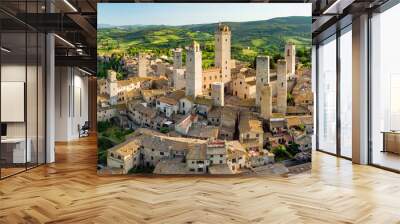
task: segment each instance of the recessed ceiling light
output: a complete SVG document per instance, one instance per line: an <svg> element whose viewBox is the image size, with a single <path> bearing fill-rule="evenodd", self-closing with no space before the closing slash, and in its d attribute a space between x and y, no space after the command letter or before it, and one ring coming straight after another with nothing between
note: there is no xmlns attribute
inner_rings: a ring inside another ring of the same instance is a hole
<svg viewBox="0 0 400 224"><path fill-rule="evenodd" d="M74 12L78 12L78 11L68 0L64 0L64 3L68 5Z"/></svg>
<svg viewBox="0 0 400 224"><path fill-rule="evenodd" d="M12 51L6 48L2 47L0 48L2 52L3 51L7 53L10 53Z"/></svg>
<svg viewBox="0 0 400 224"><path fill-rule="evenodd" d="M88 75L93 75L87 71L82 69L78 67L78 71L79 70L84 73Z"/></svg>
<svg viewBox="0 0 400 224"><path fill-rule="evenodd" d="M65 43L73 48L75 48L75 45L74 45L70 42L60 36L56 34L53 35Z"/></svg>

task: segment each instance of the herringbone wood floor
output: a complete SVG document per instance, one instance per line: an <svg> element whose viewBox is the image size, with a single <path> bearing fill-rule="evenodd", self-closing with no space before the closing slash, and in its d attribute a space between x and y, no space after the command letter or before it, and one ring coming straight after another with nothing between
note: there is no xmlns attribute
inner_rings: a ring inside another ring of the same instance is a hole
<svg viewBox="0 0 400 224"><path fill-rule="evenodd" d="M320 153L314 153L312 172L288 177L215 178L199 177L182 178L174 177L128 177L124 176L100 177L96 176L96 139L92 137L78 142L57 145L57 163L43 166L19 175L0 181L0 223L158 223L307 223L400 223L400 175L381 170L373 167L353 165L348 161Z"/></svg>

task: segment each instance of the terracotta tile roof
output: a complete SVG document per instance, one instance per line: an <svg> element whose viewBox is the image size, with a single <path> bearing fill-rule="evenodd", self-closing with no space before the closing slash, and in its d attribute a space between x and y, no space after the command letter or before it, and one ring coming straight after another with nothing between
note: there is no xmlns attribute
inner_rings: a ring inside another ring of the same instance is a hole
<svg viewBox="0 0 400 224"><path fill-rule="evenodd" d="M253 80L245 82L249 85L254 86L252 85L256 85L256 80Z"/></svg>
<svg viewBox="0 0 400 224"><path fill-rule="evenodd" d="M157 114L156 111L151 108L145 106L140 103L139 103L135 105L131 108L134 109L136 111L137 111L142 114L149 118L152 118L156 117Z"/></svg>
<svg viewBox="0 0 400 224"><path fill-rule="evenodd" d="M131 140L133 139L129 140L114 146L112 148L108 149L108 152L123 156L124 157L131 155L137 153L135 152L139 149L139 145L138 140Z"/></svg>
<svg viewBox="0 0 400 224"><path fill-rule="evenodd" d="M187 160L206 160L206 155L207 149L206 144L203 144L199 145L194 145L190 146L190 148L186 157Z"/></svg>
<svg viewBox="0 0 400 224"><path fill-rule="evenodd" d="M256 118L252 115L247 113L243 113L240 115L239 130L241 132L250 132L263 133L262 122Z"/></svg>
<svg viewBox="0 0 400 224"><path fill-rule="evenodd" d="M186 134L190 137L199 138L208 138L206 139L212 138L216 139L217 138L219 133L219 129L217 127L209 126L202 127L196 126L190 128L188 134Z"/></svg>
<svg viewBox="0 0 400 224"><path fill-rule="evenodd" d="M219 73L221 69L219 68L214 67L206 69L203 70L203 74L206 73Z"/></svg>
<svg viewBox="0 0 400 224"><path fill-rule="evenodd" d="M179 102L175 99L167 96L163 96L159 98L158 101L166 104L173 105L175 105Z"/></svg>

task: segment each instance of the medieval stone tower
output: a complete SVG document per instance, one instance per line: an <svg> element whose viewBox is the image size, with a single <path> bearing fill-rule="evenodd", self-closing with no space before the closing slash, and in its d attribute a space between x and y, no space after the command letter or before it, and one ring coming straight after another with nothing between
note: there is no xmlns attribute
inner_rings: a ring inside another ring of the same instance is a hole
<svg viewBox="0 0 400 224"><path fill-rule="evenodd" d="M261 101L261 90L265 84L270 83L270 73L269 75L270 69L270 65L269 56L257 56L256 61L256 105L259 106Z"/></svg>
<svg viewBox="0 0 400 224"><path fill-rule="evenodd" d="M185 75L185 69L173 69L173 87L177 90L182 89L184 88L186 84Z"/></svg>
<svg viewBox="0 0 400 224"><path fill-rule="evenodd" d="M215 65L217 68L221 68L222 82L226 84L226 83L231 81L231 32L230 28L226 25L219 24L219 25L215 33Z"/></svg>
<svg viewBox="0 0 400 224"><path fill-rule="evenodd" d="M138 58L138 77L146 77L147 75L147 54L140 52L139 51Z"/></svg>
<svg viewBox="0 0 400 224"><path fill-rule="evenodd" d="M270 119L272 115L272 89L269 83L267 83L261 87L261 106L260 104L261 112L261 117L265 119Z"/></svg>
<svg viewBox="0 0 400 224"><path fill-rule="evenodd" d="M287 65L286 60L280 59L277 63L277 84L276 82L277 88L277 112L279 113L286 114L287 106Z"/></svg>
<svg viewBox="0 0 400 224"><path fill-rule="evenodd" d="M211 98L212 96L214 106L224 106L224 83L220 82L216 82L212 84L211 89Z"/></svg>
<svg viewBox="0 0 400 224"><path fill-rule="evenodd" d="M186 83L186 95L195 97L202 94L202 54L200 49L200 45L196 42L194 41L192 45L188 48L186 56L186 74L187 78Z"/></svg>
<svg viewBox="0 0 400 224"><path fill-rule="evenodd" d="M110 99L110 104L113 105L117 104L118 96L118 85L116 76L116 72L112 70L108 70L107 79L107 91L109 95Z"/></svg>
<svg viewBox="0 0 400 224"><path fill-rule="evenodd" d="M287 63L287 73L290 74L295 74L296 55L296 53L295 44L289 43L285 45L285 59Z"/></svg>
<svg viewBox="0 0 400 224"><path fill-rule="evenodd" d="M182 68L182 49L180 48L178 48L173 50L173 67L174 69L178 69Z"/></svg>

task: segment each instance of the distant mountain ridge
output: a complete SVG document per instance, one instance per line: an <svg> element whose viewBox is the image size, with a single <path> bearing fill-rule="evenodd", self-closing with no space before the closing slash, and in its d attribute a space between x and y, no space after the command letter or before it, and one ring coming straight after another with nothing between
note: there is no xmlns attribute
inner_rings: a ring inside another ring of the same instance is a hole
<svg viewBox="0 0 400 224"><path fill-rule="evenodd" d="M116 26L108 24L97 24L97 28L100 29L112 28L116 27Z"/></svg>
<svg viewBox="0 0 400 224"><path fill-rule="evenodd" d="M183 47L187 46L194 40L198 41L202 45L203 53L203 57L211 59L213 55L214 35L218 23L210 23L206 24L196 24L176 26L162 25L132 25L109 27L99 28L98 33L98 50L99 54L117 53L122 51L134 54L139 51L148 50L159 53L170 55L170 49L178 47ZM309 57L308 52L311 47L311 27L312 21L311 17L295 16L290 17L283 17L266 20L239 22L222 22L231 28L232 34L232 52L233 58L245 61L251 62L256 55L263 54L274 56L277 55L283 55L284 46L288 41L296 44L298 49L302 48L306 50ZM303 58L303 62L309 59Z"/></svg>

